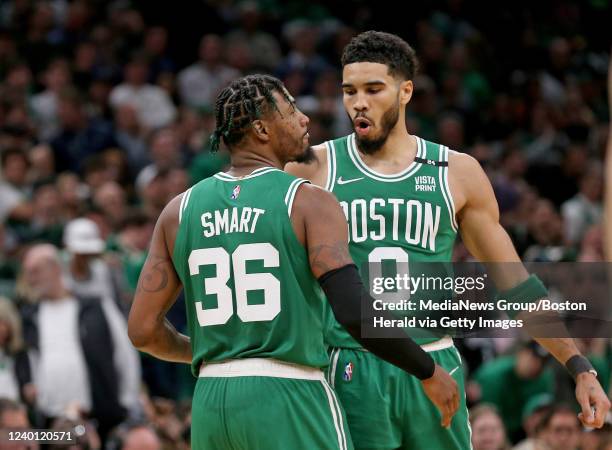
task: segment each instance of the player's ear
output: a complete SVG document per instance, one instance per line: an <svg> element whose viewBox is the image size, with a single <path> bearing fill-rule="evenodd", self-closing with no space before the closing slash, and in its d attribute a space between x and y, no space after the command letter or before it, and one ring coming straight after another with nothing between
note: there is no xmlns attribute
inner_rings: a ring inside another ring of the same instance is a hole
<svg viewBox="0 0 612 450"><path fill-rule="evenodd" d="M399 98L400 104L404 105L408 104L412 96L413 90L413 84L412 80L406 80L401 82L399 86Z"/></svg>
<svg viewBox="0 0 612 450"><path fill-rule="evenodd" d="M266 142L270 139L269 132L267 125L264 120L258 119L252 122L252 128L255 135L258 139Z"/></svg>

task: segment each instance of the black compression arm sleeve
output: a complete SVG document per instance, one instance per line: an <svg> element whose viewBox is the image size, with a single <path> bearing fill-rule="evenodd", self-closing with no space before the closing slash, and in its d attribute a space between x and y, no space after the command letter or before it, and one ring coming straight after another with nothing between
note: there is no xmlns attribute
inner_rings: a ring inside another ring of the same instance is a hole
<svg viewBox="0 0 612 450"><path fill-rule="evenodd" d="M377 316L386 319L395 319L387 311L375 311L373 305L374 299L366 292L355 265L351 264L338 269L331 270L320 277L319 281L328 299L337 320L349 333L356 340L367 349L382 359L423 380L431 377L435 369L435 364L432 358L417 344L400 329L392 328L385 329L385 337L375 338L367 338L363 337L362 329L373 326L373 318Z"/></svg>

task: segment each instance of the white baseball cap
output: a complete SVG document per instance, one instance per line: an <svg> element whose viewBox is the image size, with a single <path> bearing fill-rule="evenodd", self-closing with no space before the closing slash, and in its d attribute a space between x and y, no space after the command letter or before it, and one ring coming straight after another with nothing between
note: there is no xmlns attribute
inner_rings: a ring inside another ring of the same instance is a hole
<svg viewBox="0 0 612 450"><path fill-rule="evenodd" d="M106 246L104 241L101 237L99 228L95 222L86 218L80 218L70 221L66 226L64 232L64 245L69 252L75 254L98 254L103 252Z"/></svg>

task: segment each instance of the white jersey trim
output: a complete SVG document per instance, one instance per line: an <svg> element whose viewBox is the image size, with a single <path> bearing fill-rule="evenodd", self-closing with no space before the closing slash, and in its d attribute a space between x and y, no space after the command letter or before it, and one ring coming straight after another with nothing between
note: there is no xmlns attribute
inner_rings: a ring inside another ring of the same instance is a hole
<svg viewBox="0 0 612 450"><path fill-rule="evenodd" d="M377 172L367 166L363 161L356 146L355 134L351 134L347 138L348 153L355 166L363 173L367 176L376 180L386 182L393 182L402 181L408 178L418 171L422 164L414 160L407 168L398 173L389 175ZM416 157L422 158L425 151L425 145L421 138L415 136L417 143L417 148Z"/></svg>
<svg viewBox="0 0 612 450"><path fill-rule="evenodd" d="M298 178L293 180L288 189L284 200L287 207L288 212L288 216L291 217L293 203L298 189L301 184L308 183L305 179Z"/></svg>
<svg viewBox="0 0 612 450"><path fill-rule="evenodd" d="M186 209L193 187L186 190L181 199L179 210L179 224L181 223L183 212Z"/></svg>
<svg viewBox="0 0 612 450"><path fill-rule="evenodd" d="M335 184L336 171L336 153L335 146L333 141L327 141L325 143L327 154L327 178L325 186L325 190L332 192Z"/></svg>
<svg viewBox="0 0 612 450"><path fill-rule="evenodd" d="M335 388L335 379L337 367L339 356L341 350L340 348L336 348L332 350L331 355L330 367L329 376L329 381L331 385L331 386Z"/></svg>
<svg viewBox="0 0 612 450"><path fill-rule="evenodd" d="M252 178L269 173L275 171L280 171L280 169L273 167L262 167L255 170L249 174L241 177L236 177L223 172L220 172L212 176L223 181L239 181Z"/></svg>
<svg viewBox="0 0 612 450"><path fill-rule="evenodd" d="M342 412L334 392L325 379L321 381L321 382L326 393L328 400L338 439L338 448L341 450L347 450L346 435L344 429L344 424Z"/></svg>
<svg viewBox="0 0 612 450"><path fill-rule="evenodd" d="M448 180L448 173L449 167L448 164L445 166L441 166L439 172L439 179L443 196L448 209L451 225L454 231L458 232L458 225L456 219L456 215L454 203L450 189L450 186ZM439 161L443 161L448 163L448 154L449 150L448 147L440 145L440 156Z"/></svg>

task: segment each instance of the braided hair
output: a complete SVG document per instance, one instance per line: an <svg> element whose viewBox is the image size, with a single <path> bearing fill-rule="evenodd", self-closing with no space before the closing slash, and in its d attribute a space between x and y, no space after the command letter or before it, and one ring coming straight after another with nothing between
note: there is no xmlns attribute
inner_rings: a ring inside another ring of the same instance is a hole
<svg viewBox="0 0 612 450"><path fill-rule="evenodd" d="M280 80L268 75L257 74L243 77L236 80L220 92L216 100L215 109L216 128L210 138L211 151L216 152L220 146L221 140L229 147L240 142L244 136L249 125L254 121L262 117L269 108L278 109L273 93L275 91L282 95L289 103L293 102Z"/></svg>

